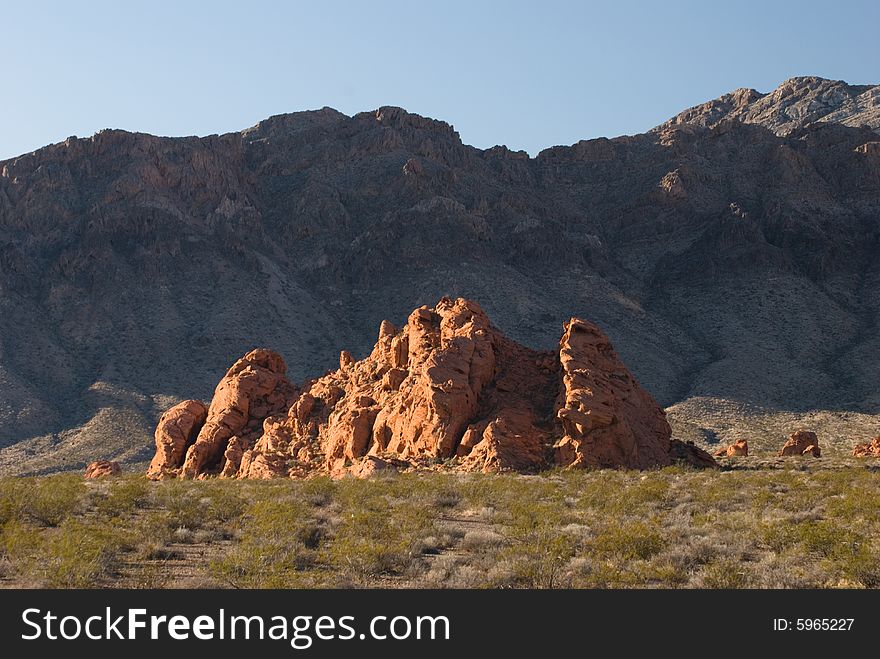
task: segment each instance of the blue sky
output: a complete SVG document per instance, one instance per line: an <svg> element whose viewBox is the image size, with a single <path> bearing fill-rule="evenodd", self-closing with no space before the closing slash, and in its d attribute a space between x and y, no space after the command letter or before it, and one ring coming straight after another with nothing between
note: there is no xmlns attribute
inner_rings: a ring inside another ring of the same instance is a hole
<svg viewBox="0 0 880 659"><path fill-rule="evenodd" d="M0 0L0 48L4 57L0 99L0 160L73 136L87 136L107 126L171 136L237 131L273 114L330 106L349 114L390 104L453 123L466 143L485 148L499 143L534 154L542 148L586 138L642 132L689 106L744 85L765 92L794 75L816 75L859 83L880 82L880 3L875 1L772 2L657 2L467 1L421 2L416 0L273 2L116 1L62 2Z"/></svg>

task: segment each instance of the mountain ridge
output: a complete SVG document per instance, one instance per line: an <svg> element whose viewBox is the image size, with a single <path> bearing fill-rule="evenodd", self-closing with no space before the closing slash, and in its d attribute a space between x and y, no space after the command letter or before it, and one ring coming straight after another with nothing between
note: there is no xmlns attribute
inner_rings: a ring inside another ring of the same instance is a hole
<svg viewBox="0 0 880 659"><path fill-rule="evenodd" d="M685 124L713 127L727 119L734 118L745 123L755 123L774 130L774 125L748 111L751 105L761 101L762 115L778 115L794 109L805 114L801 117L785 115L795 124L793 128L781 128L779 134L784 136L817 120L855 127L866 125L873 130L880 131L880 85L867 84L853 85L841 80L834 80L813 76L795 76L785 81L772 91L763 93L751 88L740 88L709 101L690 107L647 131L654 132ZM205 139L239 135L243 138L259 135L256 141L279 135L278 126L303 132L311 128L326 127L338 122L372 116L385 110L397 117L416 118L425 126L435 125L439 132L451 133L463 146L485 153L497 151L535 160L546 152L596 141L624 139L645 133L583 139L568 145L553 145L542 148L533 157L523 150L513 150L502 144L482 148L464 143L452 124L411 112L399 106L385 105L373 111L364 111L349 115L329 106L311 110L304 110L272 115L249 127L236 131L198 136L159 136L148 133L107 127L84 139L74 135L61 141L38 148L32 151L0 160L0 166L60 145L68 146L71 141L92 139L104 133L117 133L159 139ZM846 100L824 114L808 115L804 106L830 94L832 102ZM793 95L796 103L778 103Z"/></svg>

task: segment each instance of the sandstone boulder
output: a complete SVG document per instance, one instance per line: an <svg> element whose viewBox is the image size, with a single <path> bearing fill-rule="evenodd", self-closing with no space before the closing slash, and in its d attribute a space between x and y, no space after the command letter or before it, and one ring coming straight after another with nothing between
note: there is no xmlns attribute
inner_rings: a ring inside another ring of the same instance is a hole
<svg viewBox="0 0 880 659"><path fill-rule="evenodd" d="M853 448L853 457L880 457L880 436L873 439L869 442L858 444Z"/></svg>
<svg viewBox="0 0 880 659"><path fill-rule="evenodd" d="M811 455L817 458L821 456L821 451L816 433L804 430L798 430L792 433L782 448L778 453L779 456L792 456Z"/></svg>
<svg viewBox="0 0 880 659"><path fill-rule="evenodd" d="M118 462L102 460L93 462L87 466L84 474L84 478L89 479L96 479L116 475L121 473L121 468Z"/></svg>
<svg viewBox="0 0 880 659"><path fill-rule="evenodd" d="M155 431L156 452L147 471L147 478L154 480L176 476L182 463L187 450L194 442L207 417L207 407L199 400L186 400L172 407L162 415Z"/></svg>
<svg viewBox="0 0 880 659"><path fill-rule="evenodd" d="M263 421L268 417L287 412L296 390L285 378L286 366L280 355L269 350L257 349L248 353L231 367L219 383L207 412L206 420L193 444L188 448L179 474L185 478L194 478L205 472L237 471L231 468L227 469L223 461L238 456L238 448L243 452L263 433ZM237 436L238 447L228 457L226 453L230 440Z"/></svg>
<svg viewBox="0 0 880 659"><path fill-rule="evenodd" d="M608 338L594 324L573 317L565 326L559 349L562 379L556 414L565 436L556 444L556 463L564 466L648 468L670 464L670 441L671 431L664 412L649 394L641 388L616 354Z"/></svg>
<svg viewBox="0 0 880 659"><path fill-rule="evenodd" d="M748 444L746 439L740 439L727 446L719 449L714 453L714 457L734 457L739 456L743 457L748 456Z"/></svg>

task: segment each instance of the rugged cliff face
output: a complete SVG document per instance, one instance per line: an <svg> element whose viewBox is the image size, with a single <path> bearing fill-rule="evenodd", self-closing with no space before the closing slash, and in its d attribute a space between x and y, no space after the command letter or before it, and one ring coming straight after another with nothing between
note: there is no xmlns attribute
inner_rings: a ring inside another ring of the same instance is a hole
<svg viewBox="0 0 880 659"><path fill-rule="evenodd" d="M456 469L491 472L504 470L533 471L550 466L647 468L672 464L671 431L662 409L638 384L615 353L607 337L595 325L576 318L567 322L557 352L538 352L517 344L491 325L485 312L472 300L442 298L433 309L423 305L412 312L401 330L382 320L374 350L359 362L343 350L338 369L305 384L297 394L284 377L284 360L268 350L253 351L237 362L220 382L200 430L188 422L204 406L192 400L174 407L161 419L156 431L156 453L147 474L150 478L219 476L246 478L298 477L314 473L369 475L377 469L437 468L443 462ZM190 436L181 452L179 437Z"/></svg>
<svg viewBox="0 0 880 659"><path fill-rule="evenodd" d="M539 349L552 349L562 323L574 314L604 328L634 374L668 411L677 435L701 441L747 439L754 449L777 445L795 426L813 427L823 438L823 452L835 452L835 437L865 439L880 433L878 392L880 291L880 138L875 131L876 90L807 78L790 81L768 96L717 101L644 135L586 141L545 150L535 158L500 147L480 151L464 144L450 125L390 107L349 117L330 109L273 117L242 133L200 138L162 138L113 130L63 142L0 164L0 471L21 473L83 467L89 459L105 458L145 464L151 455L151 432L164 410L190 396L207 399L218 377L217 364L228 364L258 345L270 346L288 359L286 378L295 383L334 364L342 344L358 359L369 353L375 328L384 315L399 323L422 301L448 295L476 299L511 340Z"/></svg>

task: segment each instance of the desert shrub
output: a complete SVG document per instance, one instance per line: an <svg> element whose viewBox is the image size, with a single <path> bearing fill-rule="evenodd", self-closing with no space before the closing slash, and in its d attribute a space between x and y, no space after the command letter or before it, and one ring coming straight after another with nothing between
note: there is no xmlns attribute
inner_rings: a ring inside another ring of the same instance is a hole
<svg viewBox="0 0 880 659"><path fill-rule="evenodd" d="M745 508L751 504L753 492L749 478L739 481L729 475L721 475L714 473L710 475L700 475L700 482L694 484L691 489L695 502L709 508L724 512Z"/></svg>
<svg viewBox="0 0 880 659"><path fill-rule="evenodd" d="M510 543L498 553L498 565L492 575L492 585L498 586L534 588L553 588L564 587L570 584L570 580L565 578L565 569L580 545L577 538L563 532L555 531L548 527L542 527L520 542Z"/></svg>
<svg viewBox="0 0 880 659"><path fill-rule="evenodd" d="M639 587L657 587L676 588L681 587L689 581L690 571L673 562L662 560L654 560L645 562L638 562L631 567L635 577L630 584Z"/></svg>
<svg viewBox="0 0 880 659"><path fill-rule="evenodd" d="M408 571L420 557L423 547L422 542L432 529L431 519L422 507L401 503L392 509L375 498L366 501L364 507L344 509L343 514L323 555L330 564L358 584L367 585L381 575L399 575Z"/></svg>
<svg viewBox="0 0 880 659"><path fill-rule="evenodd" d="M16 478L6 477L0 479L0 528L6 523L19 517L21 508L21 499L24 494L20 485L21 481Z"/></svg>
<svg viewBox="0 0 880 659"><path fill-rule="evenodd" d="M129 527L134 535L139 538L143 539L145 543L164 545L171 541L175 527L170 515L167 511L157 509L145 511L131 522Z"/></svg>
<svg viewBox="0 0 880 659"><path fill-rule="evenodd" d="M24 522L18 519L8 519L3 525L0 534L0 554L13 565L13 571L24 572L25 560L36 554L41 542L40 529L32 524Z"/></svg>
<svg viewBox="0 0 880 659"><path fill-rule="evenodd" d="M443 509L450 509L458 506L462 499L461 495L454 489L450 488L441 488L436 494L433 499L433 505L438 508Z"/></svg>
<svg viewBox="0 0 880 659"><path fill-rule="evenodd" d="M661 506L666 503L670 489L669 483L665 481L663 473L653 472L643 476L637 481L627 486L623 496L628 505L636 509L642 506Z"/></svg>
<svg viewBox="0 0 880 659"><path fill-rule="evenodd" d="M462 550L469 551L477 551L488 548L497 547L505 543L505 537L495 531L478 529L466 531L463 536L459 545Z"/></svg>
<svg viewBox="0 0 880 659"><path fill-rule="evenodd" d="M829 497L826 502L828 515L832 518L848 521L867 520L876 519L876 511L880 509L880 484L874 482L867 484L854 483L850 489L836 496Z"/></svg>
<svg viewBox="0 0 880 659"><path fill-rule="evenodd" d="M574 517L570 509L560 504L561 493L544 490L544 494L549 500L531 499L527 497L517 497L506 505L506 517L501 534L506 541L505 545L498 553L498 565L491 575L492 585L501 586L537 588L553 588L565 585L562 578L565 568L584 541L583 525L572 524Z"/></svg>
<svg viewBox="0 0 880 659"><path fill-rule="evenodd" d="M854 580L858 582L867 588L880 588L880 555L863 547L858 551L840 559L840 567L845 577Z"/></svg>
<svg viewBox="0 0 880 659"><path fill-rule="evenodd" d="M78 508L82 502L86 493L86 487L81 476L74 474L63 474L48 477L32 478L3 478L0 487L0 522L16 519L33 522L42 526L53 527L58 525Z"/></svg>
<svg viewBox="0 0 880 659"><path fill-rule="evenodd" d="M155 495L157 505L167 513L168 524L175 528L179 527L192 528L199 528L205 520L205 512L200 502L201 496L194 483L178 481L161 482Z"/></svg>
<svg viewBox="0 0 880 659"><path fill-rule="evenodd" d="M4 551L14 571L29 581L35 581L37 585L53 588L83 588L96 586L104 579L109 579L123 552L131 550L134 540L127 532L116 530L104 523L93 523L67 518L57 528L42 529L15 521L8 522L4 527L3 536Z"/></svg>
<svg viewBox="0 0 880 659"><path fill-rule="evenodd" d="M786 521L781 522L776 521L766 524L759 532L759 536L761 540L768 548L777 553L781 553L798 543L800 539L797 531L796 524Z"/></svg>
<svg viewBox="0 0 880 659"><path fill-rule="evenodd" d="M750 581L748 573L740 561L727 557L723 557L704 566L699 573L694 585L700 588L717 589L736 589L749 587Z"/></svg>
<svg viewBox="0 0 880 659"><path fill-rule="evenodd" d="M609 524L598 533L592 542L590 547L594 552L630 560L635 559L647 559L658 553L663 549L665 542L662 531L656 521L647 522L636 519L631 519Z"/></svg>
<svg viewBox="0 0 880 659"><path fill-rule="evenodd" d="M268 587L291 587L303 584L299 574L314 565L318 549L326 534L326 527L323 521L314 518L305 504L294 499L281 500L261 500L254 503L246 510L239 541L220 559L211 563L210 570L215 576L237 587L261 588Z"/></svg>
<svg viewBox="0 0 880 659"><path fill-rule="evenodd" d="M671 503L671 491L669 479L674 475L665 471L658 471L646 473L636 472L600 471L583 473L580 478L568 479L567 482L581 492L577 505L579 509L592 513L614 515L650 514L656 510L668 507Z"/></svg>
<svg viewBox="0 0 880 659"><path fill-rule="evenodd" d="M314 507L325 507L330 505L334 500L336 493L335 482L325 476L309 479L301 485L300 492L302 499Z"/></svg>
<svg viewBox="0 0 880 659"><path fill-rule="evenodd" d="M503 511L511 504L515 504L525 498L537 501L558 500L561 506L563 499L561 481L539 477L526 477L514 474L504 473L500 474L469 474L467 478L454 481L447 486L455 490L459 496L461 502L473 508L484 508L489 507Z"/></svg>
<svg viewBox="0 0 880 659"><path fill-rule="evenodd" d="M156 496L157 504L168 513L167 523L173 528L183 528L193 531L200 529L217 529L238 520L245 510L247 503L240 493L237 484L227 481L217 481L209 483L177 481L162 482Z"/></svg>
<svg viewBox="0 0 880 659"><path fill-rule="evenodd" d="M706 540L699 537L682 543L666 547L662 552L657 557L681 572L691 572L712 561L719 553L718 548Z"/></svg>
<svg viewBox="0 0 880 659"><path fill-rule="evenodd" d="M149 498L150 490L148 482L142 477L135 478L125 478L114 481L108 485L108 491L94 502L94 507L98 513L110 517L119 517L131 514L145 506Z"/></svg>
<svg viewBox="0 0 880 659"><path fill-rule="evenodd" d="M796 526L798 536L806 551L828 558L841 559L845 560L861 554L865 545L865 538L857 533L832 522L822 520L807 522Z"/></svg>

